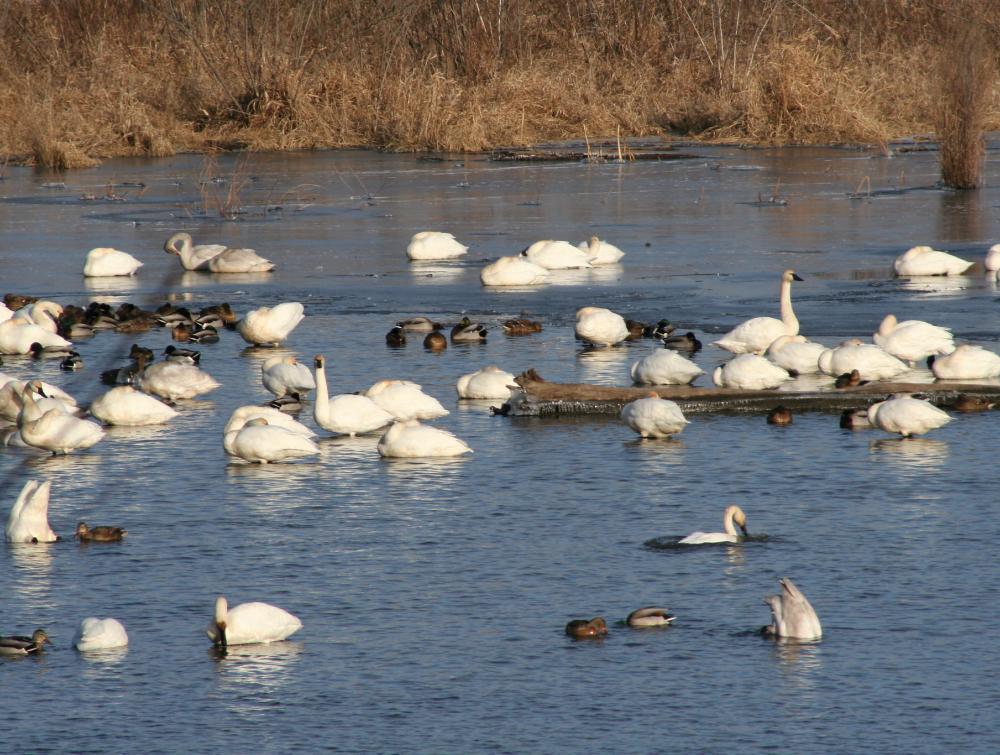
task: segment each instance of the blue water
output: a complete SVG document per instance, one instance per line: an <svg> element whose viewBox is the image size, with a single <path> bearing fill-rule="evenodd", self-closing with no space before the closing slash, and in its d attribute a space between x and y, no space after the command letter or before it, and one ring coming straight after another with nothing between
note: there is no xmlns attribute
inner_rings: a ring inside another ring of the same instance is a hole
<svg viewBox="0 0 1000 755"><path fill-rule="evenodd" d="M44 295L67 305L97 298L155 306L169 297L196 306L228 300L238 312L283 301L303 301L307 315L283 348L303 361L326 354L331 392L354 391L388 377L414 379L452 411L436 423L467 440L476 453L457 460L386 461L375 452L377 437L322 438L320 459L261 467L227 460L220 431L234 407L268 401L258 370L272 350L250 350L233 332L203 348L202 367L223 384L161 428L116 429L87 452L54 459L11 447L0 452L4 512L27 479L53 480L50 521L63 543L0 548L3 634L47 628L56 646L35 658L0 660L0 696L9 706L0 747L6 752L562 752L569 749L617 752L990 752L1000 750L999 690L988 665L997 648L995 414L961 415L926 437L903 442L882 433L841 431L833 414L800 414L789 428L767 426L762 416L697 416L674 441L641 442L614 417L544 419L491 417L488 402L457 402L456 377L492 363L515 373L533 366L548 379L625 385L629 364L653 348L648 341L601 353L580 353L570 327L577 307L598 304L640 319L666 318L707 340L749 316L777 314L777 275L791 266L805 279L792 292L803 333L831 345L848 336L870 336L886 312L952 327L957 337L997 349L997 286L978 270L955 280L894 281L888 275L893 256L921 242L979 260L997 236L997 168L989 162L987 187L971 195L935 190L935 154L922 152L881 159L859 150L697 148L698 160L666 163L507 165L468 155L432 164L407 156L351 152L221 158L216 172L243 181L240 220L222 220L199 184L202 157L116 161L56 178L13 167L0 188L0 290ZM516 252L537 238L583 239L595 232L628 252L621 267L564 274L535 291L485 291L477 281L484 260ZM236 603L261 599L296 613L305 626L288 641L215 654L203 632L219 594ZM153 331L137 336L102 333L78 346L87 368L67 376L55 364L5 357L4 373L42 377L87 401L100 394L99 371L120 364L132 341L162 351L170 334ZM160 247L179 228L202 240L252 246L279 265L272 275L231 278L184 272ZM422 313L453 323L466 313L490 327L489 342L428 354L415 338L405 349L387 349L382 336L398 318ZM781 576L792 577L818 610L825 636L816 644L776 644L757 635ZM451 230L472 249L460 263L410 265L402 252L411 233L426 228ZM87 615L117 617L130 633L127 651L89 657L71 649L75 629ZM731 502L744 508L754 540L734 546L653 547L696 530L716 529ZM146 262L136 281L83 281L85 251L100 244L125 249ZM78 545L69 537L78 519L128 528L122 544ZM670 629L634 631L622 624L631 609L664 604L678 617ZM567 620L599 615L611 626L605 641L574 642L562 633ZM543 333L504 338L498 323L522 314L544 322ZM132 181L124 202L82 201L79 195ZM874 188L928 188L856 200L847 197L866 175ZM708 346L695 359L709 372L724 356ZM775 194L788 204L754 204Z"/></svg>

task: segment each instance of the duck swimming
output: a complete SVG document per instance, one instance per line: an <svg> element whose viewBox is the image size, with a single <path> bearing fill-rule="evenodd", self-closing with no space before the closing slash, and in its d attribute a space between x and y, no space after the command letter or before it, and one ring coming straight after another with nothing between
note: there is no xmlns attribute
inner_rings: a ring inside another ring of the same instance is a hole
<svg viewBox="0 0 1000 755"><path fill-rule="evenodd" d="M790 409L781 404L770 411L767 416L766 420L768 424L780 426L786 426L793 423L793 415Z"/></svg>
<svg viewBox="0 0 1000 755"><path fill-rule="evenodd" d="M41 652L45 644L52 645L44 629L36 629L30 637L14 635L0 637L0 655L11 656L21 656Z"/></svg>
<svg viewBox="0 0 1000 755"><path fill-rule="evenodd" d="M540 322L527 319L511 319L503 322L502 327L504 334L514 336L527 335L542 331L542 325Z"/></svg>
<svg viewBox="0 0 1000 755"><path fill-rule="evenodd" d="M397 325L392 328L386 335L385 338L387 345L394 347L401 347L406 345L407 339L405 330L401 326Z"/></svg>
<svg viewBox="0 0 1000 755"><path fill-rule="evenodd" d="M423 341L423 347L428 350L437 352L446 350L448 346L448 339L440 332L435 331L427 334Z"/></svg>
<svg viewBox="0 0 1000 755"><path fill-rule="evenodd" d="M451 329L451 339L453 343L481 342L485 342L487 335L487 331L486 327L477 322L473 322L466 316L457 324Z"/></svg>
<svg viewBox="0 0 1000 755"><path fill-rule="evenodd" d="M127 530L120 527L108 526L103 526L89 527L84 521L80 521L77 525L74 536L82 542L114 542L121 541L123 537L127 534Z"/></svg>
<svg viewBox="0 0 1000 755"><path fill-rule="evenodd" d="M576 639L591 639L604 637L608 634L608 630L605 620L601 617L596 617L589 620L577 619L569 621L565 628L565 634Z"/></svg>
<svg viewBox="0 0 1000 755"><path fill-rule="evenodd" d="M702 348L702 342L696 338L695 334L689 331L688 333L677 335L671 335L661 339L665 347L674 350L696 352Z"/></svg>

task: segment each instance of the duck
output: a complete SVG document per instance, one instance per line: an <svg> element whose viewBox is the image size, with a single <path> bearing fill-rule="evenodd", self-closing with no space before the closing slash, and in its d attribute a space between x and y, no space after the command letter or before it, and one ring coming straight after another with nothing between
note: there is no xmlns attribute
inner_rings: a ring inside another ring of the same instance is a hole
<svg viewBox="0 0 1000 755"><path fill-rule="evenodd" d="M67 348L72 345L70 341L22 317L13 317L0 324L0 354L28 354L33 344L38 342L43 348L50 347L62 347Z"/></svg>
<svg viewBox="0 0 1000 755"><path fill-rule="evenodd" d="M767 359L791 373L797 375L814 374L819 372L818 361L819 356L827 347L819 343L809 341L802 335L784 335L775 339L768 347L764 354Z"/></svg>
<svg viewBox="0 0 1000 755"><path fill-rule="evenodd" d="M58 359L63 360L73 357L80 357L79 353L70 347L58 346L50 346L46 347L38 342L33 342L30 347L29 352L33 358L37 360L46 359Z"/></svg>
<svg viewBox="0 0 1000 755"><path fill-rule="evenodd" d="M121 541L128 531L120 527L110 526L100 526L90 527L83 521L79 521L76 527L75 537L82 542L114 542Z"/></svg>
<svg viewBox="0 0 1000 755"><path fill-rule="evenodd" d="M912 247L897 257L893 263L893 269L896 276L901 277L919 276L960 275L970 268L974 263L960 258L947 252L935 250L928 246L923 245Z"/></svg>
<svg viewBox="0 0 1000 755"><path fill-rule="evenodd" d="M521 256L525 258L532 263L548 270L555 270L591 267L589 251L582 250L568 242L556 240L541 240L534 243L521 252Z"/></svg>
<svg viewBox="0 0 1000 755"><path fill-rule="evenodd" d="M153 361L152 351L148 356L140 352L136 352L137 356L132 357L133 361L127 366L120 368L115 368L103 371L100 376L101 383L108 385L133 385L140 377L149 362ZM149 351L147 348L142 351ZM133 345L133 349L137 345Z"/></svg>
<svg viewBox="0 0 1000 755"><path fill-rule="evenodd" d="M392 328L386 335L385 338L387 345L394 347L401 347L406 345L407 339L406 332L401 326L397 325Z"/></svg>
<svg viewBox="0 0 1000 755"><path fill-rule="evenodd" d="M817 362L821 372L833 376L849 373L856 369L864 380L883 380L898 376L909 369L906 364L877 345L864 343L859 339L846 339L837 347L823 351Z"/></svg>
<svg viewBox="0 0 1000 755"><path fill-rule="evenodd" d="M171 332L173 340L180 342L189 342L199 344L217 343L220 339L217 329L211 326L203 326L181 322L174 325Z"/></svg>
<svg viewBox="0 0 1000 755"><path fill-rule="evenodd" d="M782 594L765 597L764 603L770 606L773 623L763 628L762 633L767 636L808 641L819 640L822 635L821 624L815 611L805 596L789 578L785 577L779 580Z"/></svg>
<svg viewBox="0 0 1000 755"><path fill-rule="evenodd" d="M266 643L283 640L300 630L303 625L299 618L285 610L263 602L252 602L242 603L229 611L227 598L220 596L216 599L213 619L206 629L207 635L218 648L224 649L231 645Z"/></svg>
<svg viewBox="0 0 1000 755"><path fill-rule="evenodd" d="M766 423L779 426L787 426L793 423L793 415L790 409L781 404L773 409L767 414Z"/></svg>
<svg viewBox="0 0 1000 755"><path fill-rule="evenodd" d="M581 619L577 619L569 621L564 629L567 635L576 639L592 639L604 637L608 634L608 630L605 620L601 617L596 617L589 620Z"/></svg>
<svg viewBox="0 0 1000 755"><path fill-rule="evenodd" d="M27 305L37 301L38 297L27 295L12 293L6 293L3 297L3 305L10 310L15 311L21 309Z"/></svg>
<svg viewBox="0 0 1000 755"><path fill-rule="evenodd" d="M453 343L485 342L487 337L487 328L479 323L474 323L466 316L451 329L451 339Z"/></svg>
<svg viewBox="0 0 1000 755"><path fill-rule="evenodd" d="M130 385L115 387L93 400L89 408L90 414L108 425L125 426L143 426L164 424L178 415L176 410L153 396L136 390Z"/></svg>
<svg viewBox="0 0 1000 755"><path fill-rule="evenodd" d="M223 430L224 434L241 429L250 419L261 418L267 419L269 425L282 427L308 438L316 438L316 433L308 427L274 407L269 406L247 405L238 408L232 412Z"/></svg>
<svg viewBox="0 0 1000 755"><path fill-rule="evenodd" d="M984 261L985 270L991 274L1000 269L1000 244L994 244L989 248Z"/></svg>
<svg viewBox="0 0 1000 755"><path fill-rule="evenodd" d="M45 543L58 541L59 537L52 531L47 518L50 497L51 481L40 482L29 479L22 488L9 513L5 529L5 538L8 543Z"/></svg>
<svg viewBox="0 0 1000 755"><path fill-rule="evenodd" d="M468 247L457 241L452 233L434 231L424 231L413 234L406 250L407 257L411 260L443 260L456 258L466 254Z"/></svg>
<svg viewBox="0 0 1000 755"><path fill-rule="evenodd" d="M957 395L951 407L955 410L964 413L971 413L991 410L995 404L982 397L972 396L964 393Z"/></svg>
<svg viewBox="0 0 1000 755"><path fill-rule="evenodd" d="M219 244L193 246L192 237L187 232L176 232L164 243L164 251L179 256L182 266L187 270L205 270L216 273L244 273L269 272L275 269L275 264L260 256L252 249L227 247Z"/></svg>
<svg viewBox="0 0 1000 755"><path fill-rule="evenodd" d="M220 384L206 372L195 366L170 361L156 363L145 368L136 378L137 385L144 391L158 396L172 402L182 399L190 399L218 388Z"/></svg>
<svg viewBox="0 0 1000 755"><path fill-rule="evenodd" d="M317 355L314 359L316 394L313 412L314 419L317 425L330 432L352 436L378 430L390 424L395 420L394 416L365 395L351 394L343 394L329 397L325 369L325 356Z"/></svg>
<svg viewBox="0 0 1000 755"><path fill-rule="evenodd" d="M540 322L522 318L505 320L501 325L505 335L515 336L528 335L542 331L542 325Z"/></svg>
<svg viewBox="0 0 1000 755"><path fill-rule="evenodd" d="M685 544L739 543L748 535L746 524L746 517L742 509L736 505L730 505L725 509L723 517L724 527L724 532L705 532L697 531L681 539L678 543ZM735 526L737 524L742 532L742 536L738 535Z"/></svg>
<svg viewBox="0 0 1000 755"><path fill-rule="evenodd" d="M199 366L201 355L200 351L184 348L179 348L171 344L166 347L162 353L166 361L179 362L177 363Z"/></svg>
<svg viewBox="0 0 1000 755"><path fill-rule="evenodd" d="M423 420L432 419L448 415L449 411L444 408L438 400L422 392L420 385L410 381L400 380L380 380L363 393L399 421L414 419Z"/></svg>
<svg viewBox="0 0 1000 755"><path fill-rule="evenodd" d="M950 330L924 321L910 320L899 322L894 314L887 314L873 336L873 342L889 353L912 366L916 362L932 355L942 355L951 353L955 348L953 336Z"/></svg>
<svg viewBox="0 0 1000 755"><path fill-rule="evenodd" d="M456 383L456 389L460 398L467 399L494 399L505 400L510 398L511 392L510 386L514 385L514 375L501 369L495 365L491 365L474 372L461 376Z"/></svg>
<svg viewBox="0 0 1000 755"><path fill-rule="evenodd" d="M867 408L857 408L853 409L845 409L840 416L839 424L840 428L854 430L871 428L872 424L869 420Z"/></svg>
<svg viewBox="0 0 1000 755"><path fill-rule="evenodd" d="M53 645L44 629L36 629L30 637L16 635L0 637L0 655L11 656L18 656L41 652L45 644Z"/></svg>
<svg viewBox="0 0 1000 755"><path fill-rule="evenodd" d="M622 316L610 310L603 308L588 306L580 309L576 312L575 333L576 337L592 345L602 347L615 345L625 340L630 334Z"/></svg>
<svg viewBox="0 0 1000 755"><path fill-rule="evenodd" d="M620 417L625 424L644 438L666 438L680 433L689 422L675 402L661 398L654 392L650 392L647 396L628 403L621 410Z"/></svg>
<svg viewBox="0 0 1000 755"><path fill-rule="evenodd" d="M237 323L238 319L230 304L225 302L220 304L210 305L202 308L194 319L196 323L204 327L212 326L216 328L223 327L229 329L233 329Z"/></svg>
<svg viewBox="0 0 1000 755"><path fill-rule="evenodd" d="M705 372L693 362L673 351L664 349L655 352L635 362L630 369L630 374L634 383L641 385L667 385L671 384L685 385L690 383Z"/></svg>
<svg viewBox="0 0 1000 755"><path fill-rule="evenodd" d="M713 381L717 386L747 390L765 390L774 388L791 378L788 371L776 365L759 355L750 353L746 353L738 355L723 365L716 368L713 373Z"/></svg>
<svg viewBox="0 0 1000 755"><path fill-rule="evenodd" d="M632 628L637 629L668 626L675 620L675 616L671 614L667 609L653 606L639 608L631 612L626 619L626 624Z"/></svg>
<svg viewBox="0 0 1000 755"><path fill-rule="evenodd" d="M440 332L435 331L427 334L423 341L423 347L430 351L438 352L446 350L448 345L448 339Z"/></svg>
<svg viewBox="0 0 1000 755"><path fill-rule="evenodd" d="M87 254L83 272L84 277L103 277L134 276L143 263L132 255L116 249L99 247L90 250Z"/></svg>
<svg viewBox="0 0 1000 755"><path fill-rule="evenodd" d="M427 317L421 316L417 316L396 322L396 326L407 332L421 332L425 333L439 330L443 328L442 324L434 321Z"/></svg>
<svg viewBox="0 0 1000 755"><path fill-rule="evenodd" d="M927 365L938 380L974 380L994 378L1000 376L1000 355L979 346L968 344L960 344L949 354L941 356L934 355L927 357Z"/></svg>
<svg viewBox="0 0 1000 755"><path fill-rule="evenodd" d="M868 381L861 380L861 375L859 369L854 369L849 372L837 376L834 384L836 388L840 389L862 385L866 384Z"/></svg>
<svg viewBox="0 0 1000 755"><path fill-rule="evenodd" d="M243 319L237 323L236 328L245 341L254 345L278 345L288 338L291 332L304 318L304 308L302 304L297 302L285 302L272 308L264 307L248 312Z"/></svg>
<svg viewBox="0 0 1000 755"><path fill-rule="evenodd" d="M613 245L600 239L597 235L591 235L588 240L581 242L576 246L587 254L587 258L591 265L608 265L617 264L625 256L625 252Z"/></svg>
<svg viewBox="0 0 1000 755"><path fill-rule="evenodd" d="M125 628L118 620L109 617L102 619L95 617L86 617L81 623L74 641L74 645L80 652L106 650L128 646L128 637Z"/></svg>
<svg viewBox="0 0 1000 755"><path fill-rule="evenodd" d="M20 434L23 441L31 446L50 451L54 455L64 455L93 446L104 437L105 432L98 424L72 416L57 408L48 410L36 420L20 422Z"/></svg>
<svg viewBox="0 0 1000 755"><path fill-rule="evenodd" d="M276 425L270 425L266 418L258 417L246 422L242 428L224 434L223 443L224 450L230 455L238 457L252 463L265 464L320 454L320 449L314 441L300 434Z"/></svg>
<svg viewBox="0 0 1000 755"><path fill-rule="evenodd" d="M81 369L85 366L81 356L76 352L72 352L60 362L60 369L64 371L73 371Z"/></svg>
<svg viewBox="0 0 1000 755"><path fill-rule="evenodd" d="M548 277L548 270L520 256L503 256L483 268L480 273L481 285L488 287L524 287L544 284Z"/></svg>
<svg viewBox="0 0 1000 755"><path fill-rule="evenodd" d="M661 339L665 348L682 351L696 352L702 348L702 342L697 338L693 332L689 331L684 334L675 335L671 335Z"/></svg>
<svg viewBox="0 0 1000 755"><path fill-rule="evenodd" d="M316 388L315 380L310 370L291 356L275 356L268 359L262 364L261 371L262 383L266 389L279 398L289 395L297 401L301 401L301 396Z"/></svg>
<svg viewBox="0 0 1000 755"><path fill-rule="evenodd" d="M629 335L626 340L631 341L643 338L656 338L661 339L668 336L676 329L667 319L662 319L655 323L649 324L643 322L630 319L625 319L626 326L629 331Z"/></svg>
<svg viewBox="0 0 1000 755"><path fill-rule="evenodd" d="M791 282L804 280L789 268L781 274L779 299L781 319L770 317L758 317L747 320L738 325L713 344L736 354L752 353L761 354L779 337L785 335L798 335L799 323L793 311L791 297Z"/></svg>
<svg viewBox="0 0 1000 755"><path fill-rule="evenodd" d="M873 404L868 409L869 421L875 426L887 432L900 434L904 438L927 433L931 430L939 428L951 421L951 417L945 412L925 400L915 398L910 394L903 393L894 395L891 399Z"/></svg>
<svg viewBox="0 0 1000 755"><path fill-rule="evenodd" d="M416 419L394 422L379 441L376 449L382 457L395 458L451 457L473 452L471 447L452 433L444 430L423 425Z"/></svg>

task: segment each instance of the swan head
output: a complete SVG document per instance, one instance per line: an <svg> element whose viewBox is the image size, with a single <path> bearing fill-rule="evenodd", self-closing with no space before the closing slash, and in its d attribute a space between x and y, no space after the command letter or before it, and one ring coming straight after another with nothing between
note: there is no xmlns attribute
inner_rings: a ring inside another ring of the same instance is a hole
<svg viewBox="0 0 1000 755"><path fill-rule="evenodd" d="M568 635L577 639L586 639L604 637L608 632L606 622L602 617L596 617L590 620L576 619L571 621L566 625L565 632Z"/></svg>
<svg viewBox="0 0 1000 755"><path fill-rule="evenodd" d="M782 277L782 282L800 281L804 281L794 270L788 269L783 272Z"/></svg>
<svg viewBox="0 0 1000 755"><path fill-rule="evenodd" d="M729 505L724 512L724 521L731 521L737 525L742 532L743 536L748 536L748 531L746 525L746 516L742 509L736 505Z"/></svg>
<svg viewBox="0 0 1000 755"><path fill-rule="evenodd" d="M171 254L180 255L183 247L192 245L192 237L187 232L177 232L170 236L164 245L164 251Z"/></svg>
<svg viewBox="0 0 1000 755"><path fill-rule="evenodd" d="M424 348L433 351L441 351L446 349L448 344L447 339L444 335L436 331L427 335L424 340ZM461 322L456 328L464 327ZM464 318L462 322L468 322L468 318Z"/></svg>
<svg viewBox="0 0 1000 755"><path fill-rule="evenodd" d="M227 647L226 633L228 613L228 604L225 597L221 596L216 598L214 613L214 623L218 633L214 639L215 643L223 648Z"/></svg>

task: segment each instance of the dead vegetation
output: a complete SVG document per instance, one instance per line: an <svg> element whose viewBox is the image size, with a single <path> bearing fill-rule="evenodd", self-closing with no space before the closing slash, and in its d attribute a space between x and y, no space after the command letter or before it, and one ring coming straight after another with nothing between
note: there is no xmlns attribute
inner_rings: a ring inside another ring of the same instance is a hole
<svg viewBox="0 0 1000 755"><path fill-rule="evenodd" d="M895 136L950 128L968 118L967 104L952 103L955 121L936 123L944 59L957 65L969 45L953 33L956 26L982 30L978 63L994 69L1000 0L953 3L925 0L844 3L838 0L254 0L7 0L0 16L0 41L6 65L0 71L0 107L13 116L0 120L0 152L49 167L74 168L106 155L165 155L176 151L242 148L256 150L356 146L401 150L471 150L568 138L674 134L706 139L771 143L884 142ZM997 94L992 78L977 90L977 124L997 128Z"/></svg>

